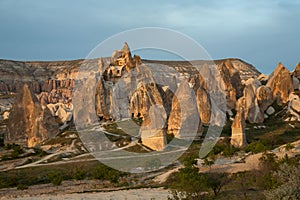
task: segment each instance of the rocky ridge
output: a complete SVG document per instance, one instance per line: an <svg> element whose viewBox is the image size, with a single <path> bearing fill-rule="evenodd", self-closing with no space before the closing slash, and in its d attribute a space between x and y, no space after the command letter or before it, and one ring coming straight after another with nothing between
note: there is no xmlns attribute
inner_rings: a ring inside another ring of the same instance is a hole
<svg viewBox="0 0 300 200"><path fill-rule="evenodd" d="M299 66L291 73L280 63L270 76L261 75L253 66L238 59L229 59L213 61L163 61L143 60L138 56L132 56L128 44L125 43L122 50L116 50L111 57L98 59L54 62L23 62L0 60L0 93L7 95L21 94L15 98L5 98L16 102L7 107L1 106L1 119L9 117L5 139L6 143L17 142L29 146L35 146L52 137L61 129L66 128L72 120L74 114L80 124L92 124L100 120L104 121L111 120L116 121L129 118L137 119L143 121L140 134L143 144L154 150L162 150L166 145L166 134L181 138L191 138L195 136L187 134L195 131L201 135L203 125L224 125L222 118L226 113L234 118L232 129L232 144L236 146L245 146L245 123L261 123L269 116L274 114L272 105L275 103L281 106L288 105L286 120L300 120L299 109L300 102L299 97L294 91L299 91ZM73 104L85 105L80 109L73 110ZM237 113L234 117L232 110ZM21 129L26 131L21 134ZM16 126L17 121L20 125Z"/></svg>

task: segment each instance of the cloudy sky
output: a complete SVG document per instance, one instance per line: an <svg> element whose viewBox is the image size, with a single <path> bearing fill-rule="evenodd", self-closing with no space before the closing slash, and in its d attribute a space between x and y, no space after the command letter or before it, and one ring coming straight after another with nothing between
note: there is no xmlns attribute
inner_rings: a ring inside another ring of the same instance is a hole
<svg viewBox="0 0 300 200"><path fill-rule="evenodd" d="M267 0L263 1L257 0L250 1L246 0L205 0L140 1L124 1L111 0L107 1L93 0L0 0L0 58L4 59L27 60L60 60L84 58L97 45L104 40L113 35L129 29L145 27L160 27L173 29L189 36L202 45L214 59L236 57L251 63L264 73L270 73L279 61L292 70L300 59L300 0Z"/></svg>

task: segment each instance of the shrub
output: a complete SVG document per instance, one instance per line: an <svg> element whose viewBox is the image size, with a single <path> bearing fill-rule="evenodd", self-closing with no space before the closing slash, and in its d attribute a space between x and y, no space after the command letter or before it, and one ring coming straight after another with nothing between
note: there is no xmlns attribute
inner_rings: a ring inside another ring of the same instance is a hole
<svg viewBox="0 0 300 200"><path fill-rule="evenodd" d="M279 160L280 165L281 164L285 164L297 166L298 164L298 163L297 159L293 158L292 156L290 159L286 153L285 156Z"/></svg>
<svg viewBox="0 0 300 200"><path fill-rule="evenodd" d="M87 173L79 168L76 168L74 172L73 178L77 180L83 180L87 177L86 176Z"/></svg>
<svg viewBox="0 0 300 200"><path fill-rule="evenodd" d="M177 172L173 173L169 179L170 185L169 183L169 187L172 191L171 196L169 199L200 199L205 195L207 190L206 183L206 178L204 175L200 174L198 168L193 167L189 166L189 167L182 168Z"/></svg>
<svg viewBox="0 0 300 200"><path fill-rule="evenodd" d="M255 154L258 153L263 152L269 149L268 148L262 141L256 141L258 142L253 142L246 146L245 151L246 153L251 152Z"/></svg>
<svg viewBox="0 0 300 200"><path fill-rule="evenodd" d="M104 165L99 165L101 166L97 166L93 171L93 177L94 179L105 180L105 176L108 172L108 170L106 166Z"/></svg>
<svg viewBox="0 0 300 200"><path fill-rule="evenodd" d="M290 166L286 164L283 164L279 169L278 171L274 173L274 175L279 182L278 186L276 188L269 191L265 191L265 195L267 199L273 200L286 199L300 199L300 189L299 191L300 185L300 166Z"/></svg>
<svg viewBox="0 0 300 200"><path fill-rule="evenodd" d="M184 166L189 167L187 166L192 166L197 164L197 160L195 160L199 157L195 155L193 156L185 157L183 160L183 162Z"/></svg>
<svg viewBox="0 0 300 200"><path fill-rule="evenodd" d="M53 172L48 174L48 178L53 185L61 185L61 184L63 180L63 179L62 175L58 172Z"/></svg>
<svg viewBox="0 0 300 200"><path fill-rule="evenodd" d="M237 151L238 153L239 149L231 145L230 145L226 146L226 147L223 151L222 155L226 156L227 157L231 157L236 154Z"/></svg>
<svg viewBox="0 0 300 200"><path fill-rule="evenodd" d="M261 158L259 158L260 164L261 169L270 170L268 171L273 170L273 171L277 169L279 165L277 161L278 157L273 153L270 153L267 152L263 153L263 154Z"/></svg>
<svg viewBox="0 0 300 200"><path fill-rule="evenodd" d="M23 190L28 189L28 186L23 184L18 184L17 189L19 190Z"/></svg>
<svg viewBox="0 0 300 200"><path fill-rule="evenodd" d="M285 146L285 150L288 151L292 150L292 149L296 147L292 144L291 143L287 143Z"/></svg>
<svg viewBox="0 0 300 200"><path fill-rule="evenodd" d="M118 182L120 176L120 172L119 172L116 170L110 168L104 165L100 165L96 167L93 172L93 178L101 180L108 180L114 183Z"/></svg>

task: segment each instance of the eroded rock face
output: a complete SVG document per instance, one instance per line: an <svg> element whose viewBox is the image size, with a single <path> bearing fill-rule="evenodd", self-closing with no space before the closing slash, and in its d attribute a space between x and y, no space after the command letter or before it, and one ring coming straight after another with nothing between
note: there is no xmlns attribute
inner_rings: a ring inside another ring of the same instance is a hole
<svg viewBox="0 0 300 200"><path fill-rule="evenodd" d="M292 78L293 82L294 90L299 90L300 86L300 82L298 78L294 77Z"/></svg>
<svg viewBox="0 0 300 200"><path fill-rule="evenodd" d="M210 96L209 95L205 89L201 87L200 86L197 90L196 96L197 106L200 117L200 119L202 123L207 125L210 123L211 119L211 110L212 112Z"/></svg>
<svg viewBox="0 0 300 200"><path fill-rule="evenodd" d="M16 101L11 111L7 128L7 132L5 135L5 143L15 143L23 145L30 147L33 147L37 145L50 138L54 137L57 133L58 127L57 123L53 117L48 109L43 110L40 105L37 99L31 92L28 86L25 84L23 87L22 92L17 96Z"/></svg>
<svg viewBox="0 0 300 200"><path fill-rule="evenodd" d="M269 76L264 74L260 74L257 79L264 85L266 84L269 79Z"/></svg>
<svg viewBox="0 0 300 200"><path fill-rule="evenodd" d="M246 125L244 116L245 116L244 110L245 98L243 97L238 100L236 111L237 109L237 113L235 117L231 127L232 129L231 144L236 147L242 147L246 145L247 144L245 130Z"/></svg>
<svg viewBox="0 0 300 200"><path fill-rule="evenodd" d="M292 79L289 71L280 63L279 63L277 67L273 73L271 74L266 86L270 87L273 92L274 100L276 100L278 104L283 104L288 102L288 100L290 93L294 91L294 88Z"/></svg>
<svg viewBox="0 0 300 200"><path fill-rule="evenodd" d="M244 91L244 96L245 114L245 118L251 123L262 123L264 120L264 114L259 105L259 102L257 98L256 99L257 90L261 85L259 81L256 79L250 78L246 83L246 85Z"/></svg>
<svg viewBox="0 0 300 200"><path fill-rule="evenodd" d="M196 69L189 62L181 61L151 61L141 60L139 56L132 57L127 42L123 48L114 52L110 58L59 62L24 62L0 61L0 68L3 63L7 66L1 71L0 90L6 92L16 92L23 88L23 83L27 83L29 89L38 96L38 101L30 104L37 122L32 119L23 123L23 127L36 123L39 131L33 131L29 134L31 138L37 138L31 145L45 140L48 136L38 119L44 118L42 123L49 122L55 117L57 121L53 125L65 123L72 118L71 112L63 106L72 103L80 106L73 110L76 120L75 124L88 125L97 123L101 120L122 120L128 118L142 118L148 126L144 126L142 136L144 145L156 150L163 149L165 144L165 129L179 138L190 138L194 136L189 135L189 131L201 130L202 125L224 126L226 118L225 114L228 109L235 109L237 99L243 95L244 87L241 82L251 77L257 77L260 73L252 66L238 59L227 59L214 62L210 61L195 61L194 64L201 67ZM264 110L270 102L269 92L265 87L257 97L255 91L259 86L255 85L246 89L245 99L247 99L247 115L254 123L261 120L256 109ZM159 118L166 121L161 131L158 127L159 121L152 121L151 111ZM164 112L158 112L155 108L160 106L164 107ZM159 133L156 135L148 134L152 131ZM23 110L19 116L26 115ZM250 104L251 100L254 100L254 104ZM31 95L33 99L35 95Z"/></svg>
<svg viewBox="0 0 300 200"><path fill-rule="evenodd" d="M266 86L261 86L257 88L256 93L256 97L258 101L259 106L262 112L263 112L272 104L274 100L273 99L273 94L272 89Z"/></svg>
<svg viewBox="0 0 300 200"><path fill-rule="evenodd" d="M197 109L197 105L195 95L194 96L193 91L189 86L189 85L186 81L181 83L175 94L173 98L172 105L172 109L169 117L168 124L168 133L172 133L175 137L184 139L187 138L194 138L199 126L199 123L201 123L199 119L199 114Z"/></svg>
<svg viewBox="0 0 300 200"><path fill-rule="evenodd" d="M59 103L55 104L48 104L47 107L50 111L52 115L53 116L58 118L59 123L64 124L66 122L70 122L72 118L72 114L73 108L72 104L66 104Z"/></svg>
<svg viewBox="0 0 300 200"><path fill-rule="evenodd" d="M234 109L235 107L237 98L241 97L242 95L243 89L241 81L240 75L236 69L233 66L229 60L226 61L218 67L218 71L219 70L223 80L225 84L225 90L227 98L227 107L230 109Z"/></svg>
<svg viewBox="0 0 300 200"><path fill-rule="evenodd" d="M300 79L300 61L299 64L298 62L294 71L293 75L299 79Z"/></svg>
<svg viewBox="0 0 300 200"><path fill-rule="evenodd" d="M297 95L292 93L289 97L288 112L290 114L293 116L293 121L296 120L300 121L300 97Z"/></svg>
<svg viewBox="0 0 300 200"><path fill-rule="evenodd" d="M163 106L152 106L147 114L140 130L141 139L143 144L144 145L154 150L163 150L165 147L167 143L166 136L166 124L167 116L165 110Z"/></svg>

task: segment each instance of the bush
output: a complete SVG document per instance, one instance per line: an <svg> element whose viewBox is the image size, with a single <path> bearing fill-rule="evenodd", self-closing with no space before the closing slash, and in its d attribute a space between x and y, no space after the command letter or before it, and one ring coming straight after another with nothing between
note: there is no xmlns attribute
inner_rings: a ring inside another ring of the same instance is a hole
<svg viewBox="0 0 300 200"><path fill-rule="evenodd" d="M261 158L259 158L260 164L259 162L261 170L272 171L277 170L279 166L279 163L277 161L278 157L273 153L270 153L267 152L263 153L263 154Z"/></svg>
<svg viewBox="0 0 300 200"><path fill-rule="evenodd" d="M14 159L19 157L19 155L24 153L24 152L23 148L19 145L12 143L14 144L8 144L4 147L6 151L7 150L13 150L10 155L5 155L1 156L1 160L9 160Z"/></svg>
<svg viewBox="0 0 300 200"><path fill-rule="evenodd" d="M53 185L61 185L61 184L63 180L63 179L62 175L58 172L53 172L48 174L48 178Z"/></svg>
<svg viewBox="0 0 300 200"><path fill-rule="evenodd" d="M257 142L253 142L246 146L245 151L246 153L251 152L255 154L258 153L263 152L269 149L262 141L255 141Z"/></svg>
<svg viewBox="0 0 300 200"><path fill-rule="evenodd" d="M222 144L217 144L213 147L213 151L212 149L214 155L217 155L221 153L222 151L223 153L223 151L226 147L226 145Z"/></svg>
<svg viewBox="0 0 300 200"><path fill-rule="evenodd" d="M287 143L285 146L285 150L288 151L292 150L292 149L296 147L292 144L291 143Z"/></svg>
<svg viewBox="0 0 300 200"><path fill-rule="evenodd" d="M300 185L300 166L290 166L286 164L282 164L284 165L280 166L279 170L273 174L275 177L279 182L278 186L276 188L269 191L265 191L265 195L267 199L273 200L286 199L300 199L300 189L299 191Z"/></svg>
<svg viewBox="0 0 300 200"><path fill-rule="evenodd" d="M182 168L177 172L173 173L169 179L169 187L172 191L171 195L173 195L168 199L200 199L204 197L202 196L205 196L207 190L206 183L206 178L204 175L200 174L198 168L193 167L189 166L189 167Z"/></svg>
<svg viewBox="0 0 300 200"><path fill-rule="evenodd" d="M228 145L223 151L222 155L224 155L226 157L231 157L235 155L237 151L238 153L239 149L231 145Z"/></svg>
<svg viewBox="0 0 300 200"><path fill-rule="evenodd" d="M197 160L195 160L199 157L195 155L196 156L192 156L186 157L184 158L183 161L184 166L189 167L190 165L190 167L197 164Z"/></svg>
<svg viewBox="0 0 300 200"><path fill-rule="evenodd" d="M95 168L93 172L93 178L101 180L108 180L114 183L118 182L120 176L120 172L119 172L116 170L110 168L104 165L100 165Z"/></svg>
<svg viewBox="0 0 300 200"><path fill-rule="evenodd" d="M296 166L298 165L298 160L292 157L290 159L286 153L285 156L279 160L279 164L286 164Z"/></svg>
<svg viewBox="0 0 300 200"><path fill-rule="evenodd" d="M99 165L101 166L97 166L93 171L93 177L94 179L105 180L105 177L108 172L108 168L104 165Z"/></svg>
<svg viewBox="0 0 300 200"><path fill-rule="evenodd" d="M6 160L10 160L11 158L11 156L9 155L2 155L1 158L1 160L6 161Z"/></svg>
<svg viewBox="0 0 300 200"><path fill-rule="evenodd" d="M28 189L28 186L23 184L18 184L17 189L19 190L23 190Z"/></svg>
<svg viewBox="0 0 300 200"><path fill-rule="evenodd" d="M74 172L73 178L77 180L83 180L87 177L86 176L87 173L79 168L76 168Z"/></svg>

